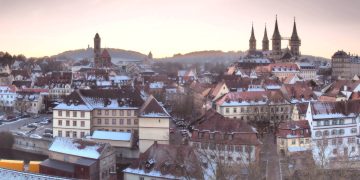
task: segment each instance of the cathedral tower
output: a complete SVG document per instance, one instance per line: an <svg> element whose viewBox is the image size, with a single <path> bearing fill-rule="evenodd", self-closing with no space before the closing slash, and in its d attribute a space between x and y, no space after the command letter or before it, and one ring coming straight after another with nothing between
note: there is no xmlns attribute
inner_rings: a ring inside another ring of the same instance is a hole
<svg viewBox="0 0 360 180"><path fill-rule="evenodd" d="M268 51L269 49L269 40L267 34L267 29L265 24L264 38L263 36L262 45L262 50L264 51Z"/></svg>
<svg viewBox="0 0 360 180"><path fill-rule="evenodd" d="M99 60L101 56L101 39L98 33L97 32L94 38L94 56L95 62L98 58Z"/></svg>
<svg viewBox="0 0 360 180"><path fill-rule="evenodd" d="M249 45L249 51L252 52L256 51L256 38L255 38L253 25L252 24L251 38L250 36Z"/></svg>
<svg viewBox="0 0 360 180"><path fill-rule="evenodd" d="M274 32L272 38L272 53L274 57L280 57L282 53L281 50L281 36L279 32L278 24L277 20L277 16L276 15L276 19Z"/></svg>
<svg viewBox="0 0 360 180"><path fill-rule="evenodd" d="M298 36L297 31L295 17L294 20L293 31L291 37L289 41L290 49L292 53L294 56L298 56L300 55L300 51L299 48L301 44L301 41L299 37Z"/></svg>

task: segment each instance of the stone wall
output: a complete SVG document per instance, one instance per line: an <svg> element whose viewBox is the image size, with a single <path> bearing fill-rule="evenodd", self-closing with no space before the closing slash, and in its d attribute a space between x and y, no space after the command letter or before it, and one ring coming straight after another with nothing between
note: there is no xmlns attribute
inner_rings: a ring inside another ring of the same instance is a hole
<svg viewBox="0 0 360 180"><path fill-rule="evenodd" d="M13 149L21 151L23 151L36 154L47 155L47 157L49 153L48 149L52 141L51 139L38 139L27 137L20 136L14 135L15 140L13 145Z"/></svg>

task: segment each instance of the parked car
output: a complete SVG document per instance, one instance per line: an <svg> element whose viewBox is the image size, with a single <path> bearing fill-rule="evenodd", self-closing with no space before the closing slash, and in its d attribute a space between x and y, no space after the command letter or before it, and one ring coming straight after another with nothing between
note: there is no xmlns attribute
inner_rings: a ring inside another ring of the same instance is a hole
<svg viewBox="0 0 360 180"><path fill-rule="evenodd" d="M54 136L50 133L45 133L44 132L43 137L52 138Z"/></svg>
<svg viewBox="0 0 360 180"><path fill-rule="evenodd" d="M37 128L38 126L34 123L30 124L28 124L27 127L30 128Z"/></svg>
<svg viewBox="0 0 360 180"><path fill-rule="evenodd" d="M28 135L24 132L19 131L14 133L17 135L20 136L26 136Z"/></svg>
<svg viewBox="0 0 360 180"><path fill-rule="evenodd" d="M43 138L39 135L35 134L32 134L28 137L32 138L39 139Z"/></svg>
<svg viewBox="0 0 360 180"><path fill-rule="evenodd" d="M39 122L39 124L44 125L50 124L49 121L43 121Z"/></svg>
<svg viewBox="0 0 360 180"><path fill-rule="evenodd" d="M36 119L40 117L40 116L41 115L37 114L32 117L35 119Z"/></svg>
<svg viewBox="0 0 360 180"><path fill-rule="evenodd" d="M45 128L45 131L43 132L48 133L52 134L53 132L54 131L50 128Z"/></svg>

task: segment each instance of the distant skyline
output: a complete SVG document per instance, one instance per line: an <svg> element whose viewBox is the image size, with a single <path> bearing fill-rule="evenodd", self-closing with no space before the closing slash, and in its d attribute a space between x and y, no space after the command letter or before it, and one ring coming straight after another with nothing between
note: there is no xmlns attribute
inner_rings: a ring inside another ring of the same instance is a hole
<svg viewBox="0 0 360 180"><path fill-rule="evenodd" d="M0 23L1 27L0 40L0 51L6 51L12 54L23 54L28 57L37 57L54 55L69 50L87 48L88 45L93 46L93 36L98 32L102 39L102 48L117 48L136 51L146 54L151 50L155 58L170 56L177 53L186 53L194 51L211 50L234 51L247 50L250 36L251 26L253 21L257 42L257 48L260 49L266 22L269 39L272 36L276 13L278 18L280 32L283 37L290 37L292 30L294 16L296 20L298 33L302 41L301 53L329 58L335 51L340 50L360 55L360 22L360 1L356 0L341 1L337 0L268 0L264 1L256 0L251 1L239 0L110 0L0 0ZM283 41L283 48L287 47L287 42Z"/></svg>

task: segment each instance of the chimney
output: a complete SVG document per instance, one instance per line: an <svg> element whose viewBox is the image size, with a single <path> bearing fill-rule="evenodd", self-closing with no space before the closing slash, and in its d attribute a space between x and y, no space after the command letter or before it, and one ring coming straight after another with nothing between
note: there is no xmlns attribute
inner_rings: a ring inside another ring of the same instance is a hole
<svg viewBox="0 0 360 180"><path fill-rule="evenodd" d="M344 91L347 91L348 90L347 85L344 85Z"/></svg>

